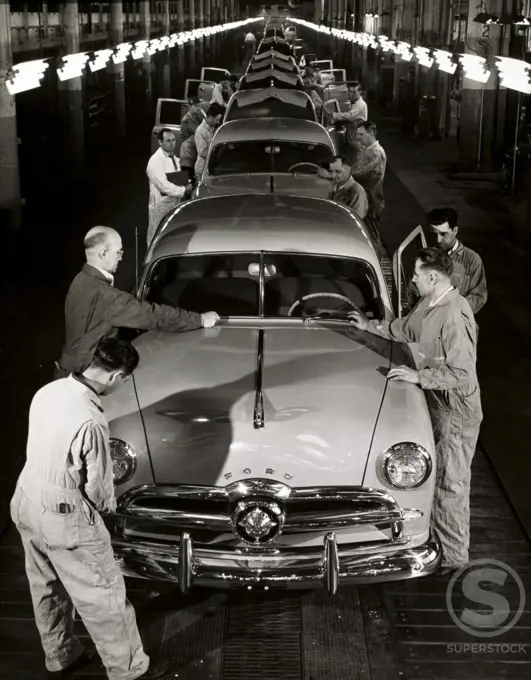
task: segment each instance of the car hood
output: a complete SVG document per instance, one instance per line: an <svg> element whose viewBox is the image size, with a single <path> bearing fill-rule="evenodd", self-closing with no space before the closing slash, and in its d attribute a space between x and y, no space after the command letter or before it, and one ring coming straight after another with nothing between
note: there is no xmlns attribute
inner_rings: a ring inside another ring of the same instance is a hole
<svg viewBox="0 0 531 680"><path fill-rule="evenodd" d="M307 196L322 198L329 198L331 191L331 185L330 181L316 176L292 173L264 174L259 173L248 175L234 175L218 177L209 177L205 183L200 186L198 193L199 197L222 195L237 193L274 193Z"/></svg>
<svg viewBox="0 0 531 680"><path fill-rule="evenodd" d="M345 484L361 485L386 382L386 376L390 363L391 343L339 324L317 325L313 321L311 326L264 328L263 367L264 427L260 430L253 427L259 328L231 325L179 334L149 332L135 341L142 360L134 378L145 428L156 484L178 483L220 485L246 477L266 477L298 486Z"/></svg>

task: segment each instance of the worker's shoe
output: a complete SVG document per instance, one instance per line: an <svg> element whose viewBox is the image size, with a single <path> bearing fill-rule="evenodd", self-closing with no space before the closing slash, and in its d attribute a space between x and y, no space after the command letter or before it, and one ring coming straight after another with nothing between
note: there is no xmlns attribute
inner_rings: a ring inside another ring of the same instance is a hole
<svg viewBox="0 0 531 680"><path fill-rule="evenodd" d="M65 678L93 663L100 658L94 647L90 647L83 652L75 661L59 671L52 671L46 670L46 678L51 680Z"/></svg>
<svg viewBox="0 0 531 680"><path fill-rule="evenodd" d="M160 660L155 663L152 659L146 672L139 677L139 679L146 680L155 680L164 676L168 673L170 664L167 660Z"/></svg>

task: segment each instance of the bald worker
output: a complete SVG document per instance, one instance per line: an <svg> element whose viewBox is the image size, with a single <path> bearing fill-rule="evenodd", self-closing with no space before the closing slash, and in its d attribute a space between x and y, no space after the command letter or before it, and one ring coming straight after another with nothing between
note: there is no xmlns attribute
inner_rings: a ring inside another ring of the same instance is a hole
<svg viewBox="0 0 531 680"><path fill-rule="evenodd" d="M141 330L157 330L177 332L213 327L219 320L218 314L212 311L201 314L137 299L134 295L114 288L114 275L123 256L122 239L114 229L103 226L96 226L87 233L84 240L86 263L81 271L72 282L67 295L65 307L66 337L61 359L56 364L55 378L59 379L75 372L83 372L91 363L96 346L102 338L115 332L119 328L129 328Z"/></svg>

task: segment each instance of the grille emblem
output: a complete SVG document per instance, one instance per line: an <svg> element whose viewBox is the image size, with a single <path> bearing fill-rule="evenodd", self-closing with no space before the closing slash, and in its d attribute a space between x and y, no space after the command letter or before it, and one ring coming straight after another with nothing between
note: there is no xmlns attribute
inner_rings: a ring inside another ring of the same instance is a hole
<svg viewBox="0 0 531 680"><path fill-rule="evenodd" d="M269 543L276 539L280 534L284 523L285 517L281 507L275 502L264 500L245 500L238 503L232 515L233 530L238 537L247 543L254 546L261 546Z"/></svg>

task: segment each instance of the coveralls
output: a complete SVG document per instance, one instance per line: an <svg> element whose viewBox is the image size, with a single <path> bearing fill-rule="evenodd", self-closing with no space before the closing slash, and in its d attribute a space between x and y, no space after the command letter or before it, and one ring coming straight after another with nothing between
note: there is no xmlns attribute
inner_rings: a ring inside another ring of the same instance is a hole
<svg viewBox="0 0 531 680"><path fill-rule="evenodd" d="M177 206L185 194L185 187L174 184L167 179L167 174L180 171L180 161L172 154L168 154L160 147L149 160L146 171L149 181L150 194L149 199L149 222L147 236L147 245L149 246L162 219Z"/></svg>
<svg viewBox="0 0 531 680"><path fill-rule="evenodd" d="M195 165L195 174L197 179L200 180L207 157L209 147L215 132L215 127L209 125L205 119L197 129L195 133L195 140L197 152L197 159Z"/></svg>
<svg viewBox="0 0 531 680"><path fill-rule="evenodd" d="M127 599L123 576L115 560L109 533L99 513L116 510L108 425L99 396L80 374L47 384L37 392L30 407L27 459L11 502L11 516L21 536L25 553L25 562L36 622L44 649L46 669L57 672L75 662L85 649L73 631L75 609L79 613L100 655L111 680L131 680L145 673L149 665L149 657L144 653L133 608Z"/></svg>
<svg viewBox="0 0 531 680"><path fill-rule="evenodd" d="M350 176L346 183L339 185L335 185L329 199L342 204L354 210L361 218L365 218L368 210L368 198L364 188L359 184Z"/></svg>
<svg viewBox="0 0 531 680"><path fill-rule="evenodd" d="M418 371L421 386L425 393L433 426L437 455L437 466L435 492L432 514L432 521L443 547L443 565L456 566L468 563L470 533L469 526L470 518L469 499L472 461L477 443L482 415L480 392L476 371L477 326L470 305L454 288L430 307L429 297L422 298L406 318L389 321L370 320L368 330L376 335L399 342L419 343L420 367Z"/></svg>
<svg viewBox="0 0 531 680"><path fill-rule="evenodd" d="M353 160L351 173L355 180L359 182L365 189L369 197L369 209L368 216L377 221L382 213L385 205L383 189L383 185L386 167L386 156L385 152L377 140L367 147L360 147Z"/></svg>
<svg viewBox="0 0 531 680"><path fill-rule="evenodd" d="M476 252L466 247L461 242L457 241L454 245L448 252L452 260L453 266L452 284L468 302L474 314L477 314L487 301L487 287L485 271L481 258Z"/></svg>
<svg viewBox="0 0 531 680"><path fill-rule="evenodd" d="M72 372L85 370L90 364L96 347L100 340L115 329L120 327L150 330L160 330L176 332L196 329L202 327L202 319L200 314L164 305L153 304L136 298L131 294L115 288L111 276L86 263L82 270L74 279L67 294L65 306L66 340L59 366L63 373L62 377Z"/></svg>

